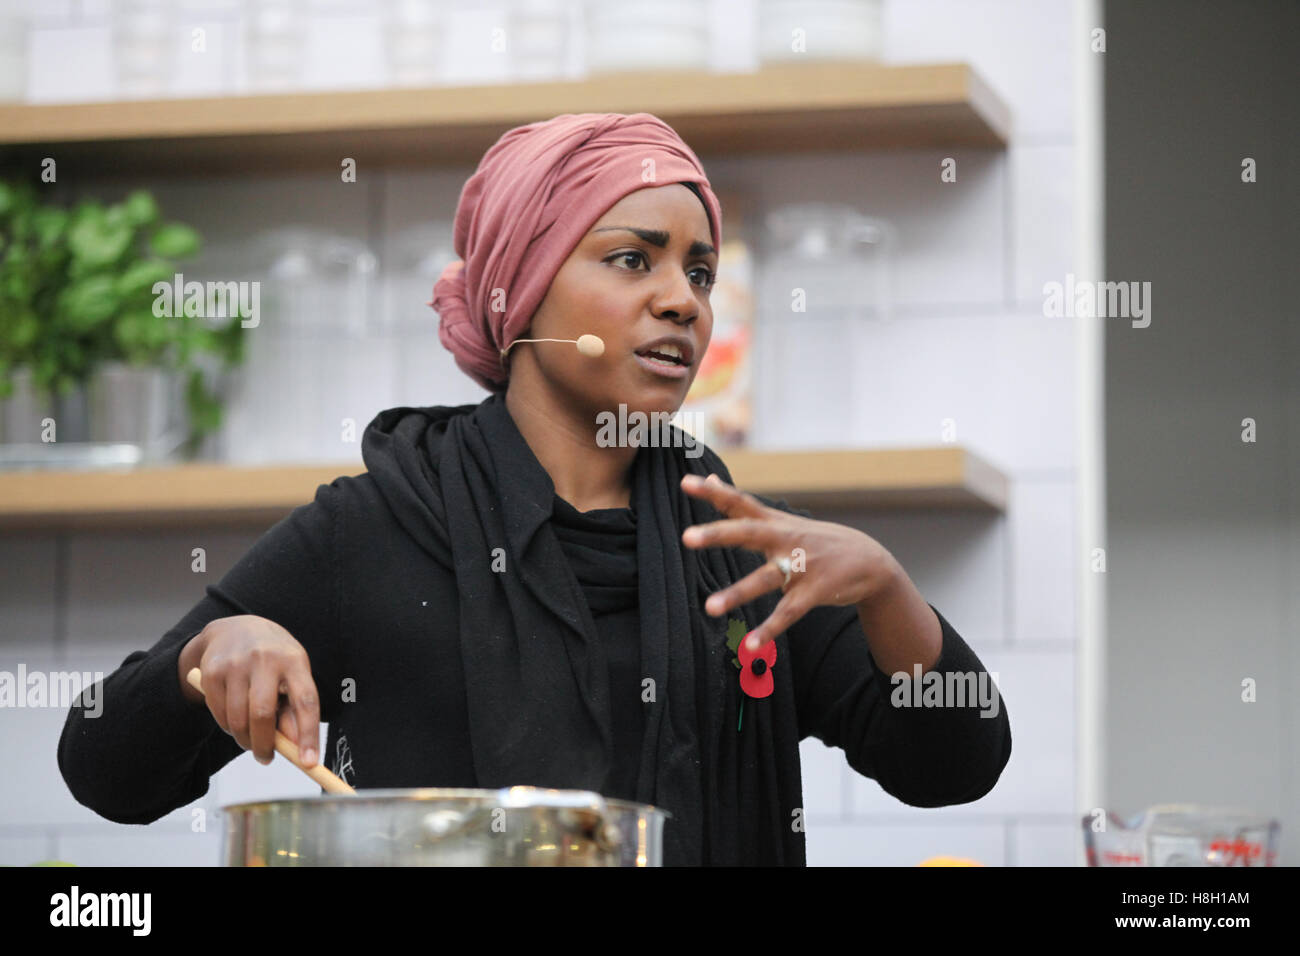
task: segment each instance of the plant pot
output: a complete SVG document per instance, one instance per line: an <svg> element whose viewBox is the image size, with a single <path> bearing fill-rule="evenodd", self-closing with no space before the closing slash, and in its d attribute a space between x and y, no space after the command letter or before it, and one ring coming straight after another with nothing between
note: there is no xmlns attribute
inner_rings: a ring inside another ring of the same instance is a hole
<svg viewBox="0 0 1300 956"><path fill-rule="evenodd" d="M88 412L86 389L79 387L64 395L54 395L36 388L31 369L21 368L12 373L13 394L0 403L0 444L42 444L47 420L52 420L55 426L54 438L58 442L82 442L88 440Z"/></svg>
<svg viewBox="0 0 1300 956"><path fill-rule="evenodd" d="M187 421L182 377L173 370L108 361L99 366L89 380L87 389L89 440L95 442L131 443L152 450L173 447L183 436Z"/></svg>

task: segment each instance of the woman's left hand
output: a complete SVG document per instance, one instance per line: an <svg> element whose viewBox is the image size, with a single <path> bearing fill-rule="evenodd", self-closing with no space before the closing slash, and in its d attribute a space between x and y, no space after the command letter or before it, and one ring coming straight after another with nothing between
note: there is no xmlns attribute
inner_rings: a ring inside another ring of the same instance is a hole
<svg viewBox="0 0 1300 956"><path fill-rule="evenodd" d="M756 649L777 637L815 607L861 605L893 581L900 568L890 552L869 535L844 525L810 519L771 508L712 474L706 479L687 474L681 482L684 492L707 500L728 518L687 528L681 538L688 547L742 547L763 553L769 562L706 600L705 610L716 617L769 591L780 589L784 593L770 617L750 634L750 644ZM773 560L783 557L789 558L793 569L787 586L785 576Z"/></svg>

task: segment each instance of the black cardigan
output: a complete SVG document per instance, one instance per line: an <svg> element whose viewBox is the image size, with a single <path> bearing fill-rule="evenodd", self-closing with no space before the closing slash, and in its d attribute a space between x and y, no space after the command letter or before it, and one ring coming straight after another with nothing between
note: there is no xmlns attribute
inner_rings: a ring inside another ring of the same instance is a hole
<svg viewBox="0 0 1300 956"><path fill-rule="evenodd" d="M58 764L73 797L110 821L145 825L207 793L210 777L242 751L216 724L206 706L185 700L176 675L181 648L212 619L249 613L275 620L307 648L329 734L322 761L358 788L476 787L535 782L554 787L553 780L480 780L476 774L458 623L462 604L455 571L422 547L411 517L382 485L392 477L375 444L367 452L368 474L337 478L268 531L150 650L134 652L104 680L102 716L91 720L76 705L70 710L58 747ZM933 807L974 801L992 790L1010 756L1011 736L1005 704L999 699L996 718L982 717L976 707L891 707L891 680L874 663L854 607L817 607L779 639L782 687L792 692L791 727L771 731L789 742L812 736L844 750L849 765L907 805ZM801 802L798 750L784 743L775 760L783 796L777 810L764 806L761 824L747 818L760 812L744 796L722 815L739 815L729 853L701 854L700 846L684 845L665 856L670 863L757 859L802 865L803 829L773 836L795 844L773 857L743 847L763 840L761 827L785 829ZM936 671L976 673L986 670L967 644L936 609L944 640ZM605 779L608 795L624 796L636 776L627 755L628 723L614 716L614 736L619 754ZM387 410L371 424L393 435L402 421L450 421L449 415L476 411L474 407ZM543 518L558 506L534 456L528 464ZM498 428L512 430L503 402L493 396L477 407ZM562 529L556 536L575 570L581 565L574 533ZM777 695L744 710L745 724L778 719L758 716ZM699 467L731 480L720 460L709 451ZM438 481L423 462L414 483ZM352 682L355 701L343 702L344 680ZM613 685L619 686L616 655L608 660ZM571 527L575 513L570 507L559 524ZM590 516L618 520L615 508Z"/></svg>

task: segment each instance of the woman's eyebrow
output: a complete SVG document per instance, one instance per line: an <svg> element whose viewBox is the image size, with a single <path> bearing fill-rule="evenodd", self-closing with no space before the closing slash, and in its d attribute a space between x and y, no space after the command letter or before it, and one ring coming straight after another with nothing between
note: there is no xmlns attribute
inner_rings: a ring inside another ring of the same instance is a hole
<svg viewBox="0 0 1300 956"><path fill-rule="evenodd" d="M591 230L592 233L604 231L625 231L630 232L645 241L661 248L665 248L671 235L665 230L650 230L633 227L619 227L602 227ZM688 256L701 256L716 254L716 250L711 244L697 240L691 244L688 250Z"/></svg>

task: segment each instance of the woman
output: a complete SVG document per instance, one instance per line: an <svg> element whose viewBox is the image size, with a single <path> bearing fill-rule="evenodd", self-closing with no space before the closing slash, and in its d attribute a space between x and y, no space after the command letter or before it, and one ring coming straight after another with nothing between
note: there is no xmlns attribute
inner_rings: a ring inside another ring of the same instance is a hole
<svg viewBox="0 0 1300 956"><path fill-rule="evenodd" d="M721 209L697 158L662 120L643 114L569 114L510 130L491 148L461 193L453 235L458 256L433 290L442 339L461 369L493 393L479 405L388 409L363 434L364 475L338 478L269 531L150 652L135 652L104 683L103 720L71 711L59 747L60 770L76 798L112 821L146 823L203 795L210 776L245 749L269 763L276 724L315 762L320 718L329 722L328 765L357 787L499 787L519 784L592 790L669 809L664 850L667 864L805 863L798 741L811 735L844 750L851 765L905 803L935 806L974 800L991 790L1010 754L1006 709L891 707L891 673L985 671L974 652L920 594L891 554L868 535L738 491L720 457L683 439L620 446L601 439L598 424L610 414L672 414L682 404L710 340L710 297L721 239ZM583 334L604 340L599 356L574 347ZM202 667L204 697L184 681L193 666Z"/></svg>

